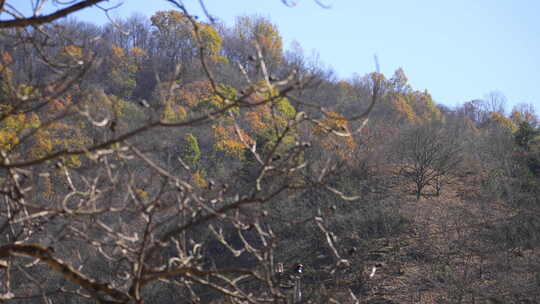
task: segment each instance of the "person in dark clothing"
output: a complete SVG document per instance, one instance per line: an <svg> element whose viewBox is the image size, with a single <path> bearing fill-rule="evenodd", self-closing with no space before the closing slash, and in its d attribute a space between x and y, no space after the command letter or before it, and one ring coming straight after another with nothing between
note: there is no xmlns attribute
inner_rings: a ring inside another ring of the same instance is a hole
<svg viewBox="0 0 540 304"><path fill-rule="evenodd" d="M302 296L301 289L301 276L304 272L304 265L300 264L295 264L290 270L284 271L282 263L278 263L276 271L276 282L278 287L284 290L287 294L291 294L291 291L293 291L293 303L296 303L300 301Z"/></svg>

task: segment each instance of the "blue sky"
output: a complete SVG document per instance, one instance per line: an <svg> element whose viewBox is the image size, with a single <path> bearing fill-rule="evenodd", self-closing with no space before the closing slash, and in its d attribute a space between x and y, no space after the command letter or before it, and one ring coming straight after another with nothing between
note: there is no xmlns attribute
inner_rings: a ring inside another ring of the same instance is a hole
<svg viewBox="0 0 540 304"><path fill-rule="evenodd" d="M314 50L325 64L332 67L340 78L349 78L355 73L362 75L374 70L373 55L378 55L382 72L389 77L398 66L403 68L412 86L420 90L427 88L437 102L451 106L482 97L491 91L501 91L508 99L507 111L514 104L525 102L535 104L540 111L540 0L462 0L444 1L422 0L324 0L332 9L323 9L310 0L300 0L296 7L290 8L283 5L280 0L205 0L208 10L229 25L233 23L235 16L256 14L268 17L277 24L286 46L296 39L308 55ZM155 11L173 8L164 0L124 0L123 6L113 12L113 16L126 17L136 12L151 16ZM103 24L107 20L101 11L90 9L79 14L79 18ZM185 4L196 14L200 14L197 0L184 0ZM111 1L109 5L119 3Z"/></svg>

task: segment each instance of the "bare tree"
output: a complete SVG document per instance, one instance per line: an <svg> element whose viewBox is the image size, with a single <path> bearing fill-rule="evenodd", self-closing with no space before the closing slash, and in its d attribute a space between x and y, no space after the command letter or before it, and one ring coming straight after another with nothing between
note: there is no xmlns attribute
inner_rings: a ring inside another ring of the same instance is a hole
<svg viewBox="0 0 540 304"><path fill-rule="evenodd" d="M493 113L493 112L497 113L504 114L505 110L505 106L507 102L506 98L501 92L497 91L492 91L487 94L484 98L483 107L484 111L488 113Z"/></svg>
<svg viewBox="0 0 540 304"><path fill-rule="evenodd" d="M170 74L154 74L159 90L155 103L144 102L144 108L86 84L86 76L91 75L104 59L87 44L90 40L75 42L61 24L45 24L101 1L79 1L47 16L39 16L37 6L32 17L0 21L0 28L16 28L14 38L6 33L6 41L24 45L39 58L42 68L52 71L47 78L14 77L10 65L14 60L4 52L1 65L4 96L1 111L1 152L0 159L2 204L0 214L1 299L27 301L38 299L48 302L67 296L103 303L134 303L172 301L207 302L218 297L233 303L258 303L275 301L285 297L274 276L275 252L283 252L281 236L275 233L271 212L293 195L315 188L325 189L341 199L358 199L326 183L339 165L330 158L315 165L302 156L312 146L299 137L299 130L308 135L315 127L335 136L350 137L361 131L379 95L380 81L374 76L371 96L361 113L340 120L359 122L355 130L333 128L325 123L324 118L333 118L333 114L297 96L293 99L289 94L309 84L311 77L292 70L277 78L269 75L263 54L256 42L253 50L260 72L256 80L246 76L245 89L233 94L214 77L215 67L207 49L204 30L208 25L197 21L179 1L172 1L193 37L200 69L209 87L210 105L189 115L177 115L172 105L181 68L172 67ZM174 136L193 129L217 129L224 124L225 135L243 153L237 160L239 168L246 154L251 158L252 179L243 183L234 172L218 176L206 176L193 163L167 146ZM238 113L269 106L271 136L264 148L245 132ZM323 234L337 266L348 264L324 222L324 215L320 211L292 224L314 223ZM300 105L318 110L319 118L296 110ZM287 98L291 100L287 115L278 116L276 108L284 105ZM1 1L0 8L14 9Z"/></svg>
<svg viewBox="0 0 540 304"><path fill-rule="evenodd" d="M42 10L49 0L44 0L32 1L31 5L32 11L32 16L27 17L17 9L20 6L11 4L10 1L2 0L0 3L0 12L4 12L12 17L12 19L4 20L0 21L0 28L8 28L32 26L37 26L55 21L56 20L67 16L76 12L106 1L102 0L93 0L73 1L61 4L62 6L53 12L45 15L41 15ZM55 1L58 5L58 1Z"/></svg>
<svg viewBox="0 0 540 304"><path fill-rule="evenodd" d="M436 189L438 195L440 193L444 179L450 175L457 167L461 159L461 147L458 137L447 130L443 124L437 122L424 125L414 126L409 129L402 132L396 142L395 148L392 153L398 164L398 174L407 180L413 182L415 186L415 192L417 199L420 199L426 186L433 185Z"/></svg>

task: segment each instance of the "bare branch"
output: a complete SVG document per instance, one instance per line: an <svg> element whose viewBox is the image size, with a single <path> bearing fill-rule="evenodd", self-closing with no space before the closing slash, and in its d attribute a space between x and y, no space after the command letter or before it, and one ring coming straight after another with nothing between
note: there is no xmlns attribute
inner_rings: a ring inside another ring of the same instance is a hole
<svg viewBox="0 0 540 304"><path fill-rule="evenodd" d="M80 2L59 10L51 14L44 16L38 16L20 19L10 20L0 20L0 28L7 28L22 27L39 25L51 22L60 18L65 17L73 13L101 2L106 0L85 0ZM2 1L2 7L4 2Z"/></svg>

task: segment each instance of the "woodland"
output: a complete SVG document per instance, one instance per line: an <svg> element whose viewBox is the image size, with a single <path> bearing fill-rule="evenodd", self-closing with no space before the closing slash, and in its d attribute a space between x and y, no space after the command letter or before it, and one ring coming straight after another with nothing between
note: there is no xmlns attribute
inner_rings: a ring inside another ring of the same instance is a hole
<svg viewBox="0 0 540 304"><path fill-rule="evenodd" d="M275 274L278 263L288 269L299 263L303 264L301 303L540 303L540 121L534 105L523 103L507 109L505 95L496 91L451 108L437 103L427 90L413 89L401 67L388 77L377 71L365 71L349 79L341 79L315 57L305 55L299 43L286 48L277 26L266 17L240 15L232 25L219 21L219 12L205 11L205 16L193 16L180 1L169 0L170 8L149 16L137 15L100 25L78 20L70 14L91 7L105 14L125 7L106 8L104 0L57 1L53 13L40 14L42 1L32 1L34 12L24 15L18 11L19 1L0 1L0 243L0 303L290 303Z"/></svg>

